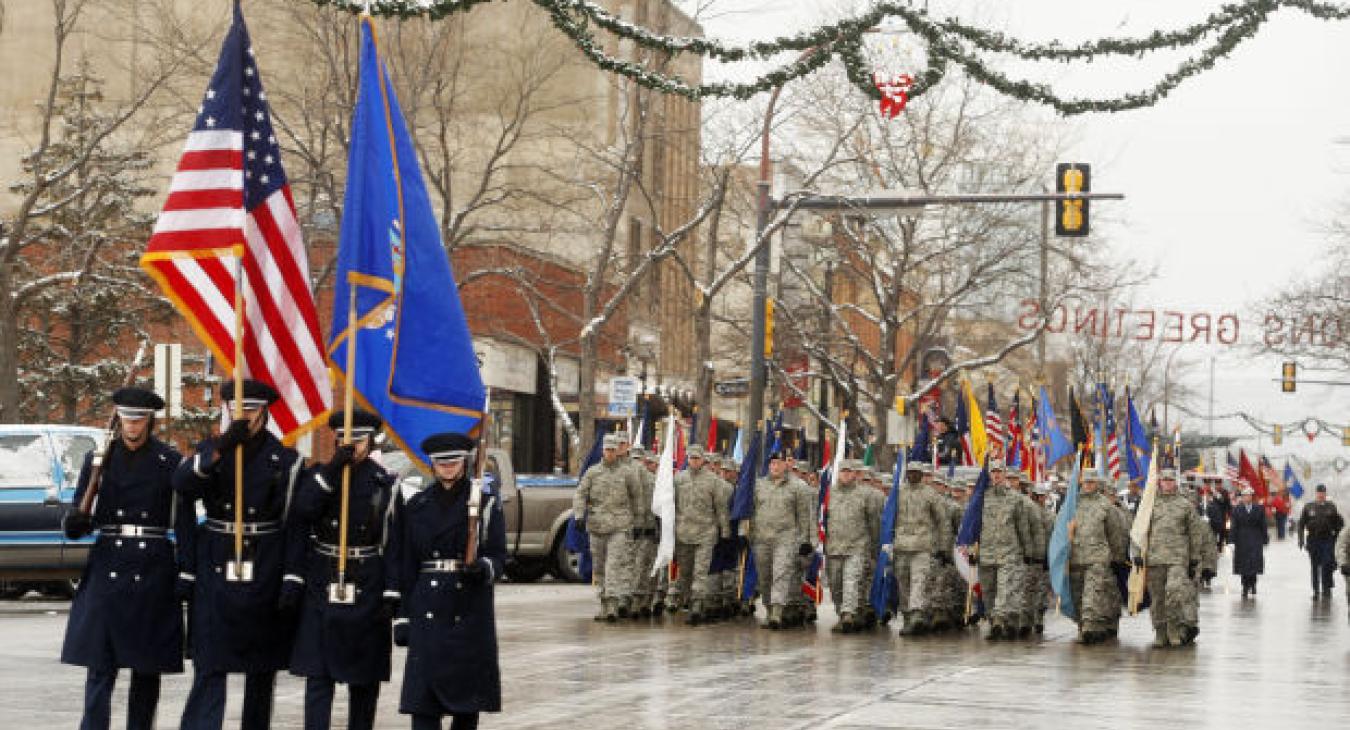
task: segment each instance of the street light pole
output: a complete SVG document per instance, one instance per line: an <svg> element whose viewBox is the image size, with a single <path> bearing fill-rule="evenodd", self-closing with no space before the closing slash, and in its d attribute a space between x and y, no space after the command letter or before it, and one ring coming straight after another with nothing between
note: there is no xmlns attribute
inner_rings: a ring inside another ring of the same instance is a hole
<svg viewBox="0 0 1350 730"><path fill-rule="evenodd" d="M773 168L771 158L771 134L774 111L783 88L776 85L768 98L761 138L761 153L757 191L757 205L756 250L753 273L751 350L749 408L746 423L757 429L763 413L766 382L766 367L765 350L767 282L771 259L770 242L762 240L768 227L774 206L771 194ZM807 48L799 57L799 61L815 52L815 48ZM760 457L767 456L767 444Z"/></svg>

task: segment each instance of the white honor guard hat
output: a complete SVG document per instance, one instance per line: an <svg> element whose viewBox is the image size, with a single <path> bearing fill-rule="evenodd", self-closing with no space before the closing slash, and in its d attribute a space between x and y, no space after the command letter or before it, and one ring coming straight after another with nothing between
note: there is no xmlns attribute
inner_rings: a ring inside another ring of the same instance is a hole
<svg viewBox="0 0 1350 730"><path fill-rule="evenodd" d="M422 450L432 463L441 463L466 460L473 452L476 445L475 441L466 435L460 433L447 432L435 434L426 438L421 445Z"/></svg>

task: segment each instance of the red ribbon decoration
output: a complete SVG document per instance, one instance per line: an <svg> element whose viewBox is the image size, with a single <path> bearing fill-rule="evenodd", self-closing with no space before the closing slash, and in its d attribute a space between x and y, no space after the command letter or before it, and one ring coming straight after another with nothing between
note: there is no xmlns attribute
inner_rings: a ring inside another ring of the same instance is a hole
<svg viewBox="0 0 1350 730"><path fill-rule="evenodd" d="M881 94L880 107L880 113L883 118L893 119L901 113L907 104L909 91L912 87L914 82L913 77L908 74L898 74L887 79L879 73L874 73L874 84Z"/></svg>

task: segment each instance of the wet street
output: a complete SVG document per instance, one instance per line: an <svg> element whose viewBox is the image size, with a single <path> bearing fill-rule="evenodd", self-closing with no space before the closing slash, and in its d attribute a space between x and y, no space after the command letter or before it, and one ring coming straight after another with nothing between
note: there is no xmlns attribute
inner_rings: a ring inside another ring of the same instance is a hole
<svg viewBox="0 0 1350 730"><path fill-rule="evenodd" d="M1331 601L1310 599L1306 558L1289 539L1271 544L1258 599L1243 601L1225 553L1219 581L1201 599L1202 632L1194 648L1154 650L1147 615L1125 620L1119 642L1090 648L1073 644L1074 628L1065 618L1052 619L1040 641L990 643L975 635L897 640L892 631L843 637L829 634L834 614L827 609L815 630L778 632L756 629L746 621L693 629L677 623L595 624L589 588L551 583L499 586L498 599L505 713L484 718L483 728L946 728L1167 728L1328 727L1350 714L1350 698L1345 691L1350 631L1341 575ZM83 670L57 663L67 604L26 600L0 603L0 728L74 728L78 725ZM279 679L274 728L301 728L303 683L286 675ZM175 728L189 682L186 675L165 678L159 728ZM396 710L402 652L395 657L395 680L383 690L378 727L408 727ZM126 675L115 697L115 727L122 726ZM235 719L243 686L232 682L229 713ZM345 700L341 700L335 727L345 726Z"/></svg>

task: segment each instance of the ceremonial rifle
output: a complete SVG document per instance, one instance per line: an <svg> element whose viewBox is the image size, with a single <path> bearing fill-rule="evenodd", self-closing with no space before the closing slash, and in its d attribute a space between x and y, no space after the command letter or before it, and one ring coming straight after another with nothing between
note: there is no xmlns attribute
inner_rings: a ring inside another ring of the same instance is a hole
<svg viewBox="0 0 1350 730"><path fill-rule="evenodd" d="M102 452L95 452L91 462L90 478L76 511L87 515L92 514L93 504L100 487L103 466L110 458L114 444L121 438L120 419L115 408L105 429L106 444ZM134 380L136 371L140 364L145 350L145 343L141 342L123 383L123 387L129 387Z"/></svg>
<svg viewBox="0 0 1350 730"><path fill-rule="evenodd" d="M478 534L480 519L483 481L487 459L487 452L490 442L490 406L491 388L486 393L483 410L483 416L480 423L480 434L475 477L471 480L468 498L468 530L464 561L466 566L471 564L477 559L478 545Z"/></svg>

